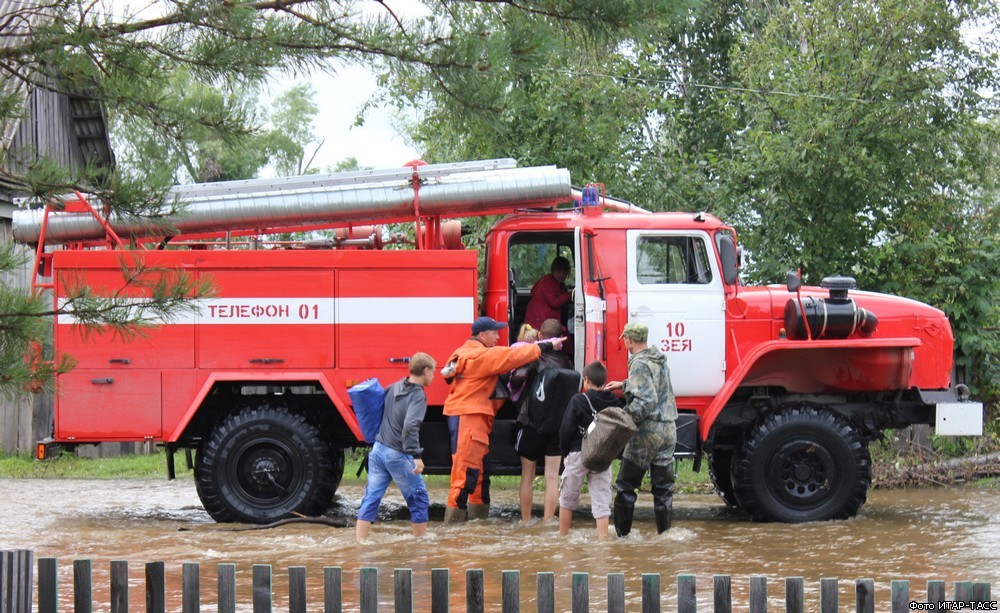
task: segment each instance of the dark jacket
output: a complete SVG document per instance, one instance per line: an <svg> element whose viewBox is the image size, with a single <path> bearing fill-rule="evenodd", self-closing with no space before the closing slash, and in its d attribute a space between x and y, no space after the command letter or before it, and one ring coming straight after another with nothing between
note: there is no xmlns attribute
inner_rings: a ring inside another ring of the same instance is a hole
<svg viewBox="0 0 1000 613"><path fill-rule="evenodd" d="M575 395L570 401L563 418L560 429L560 447L564 456L574 451L580 451L583 437L581 433L588 428L594 419L591 410L591 403L595 411L599 412L610 406L621 406L621 402L613 392L600 390L588 390L583 393ZM589 397L590 403L586 402Z"/></svg>
<svg viewBox="0 0 1000 613"><path fill-rule="evenodd" d="M513 393L527 387L531 382L538 372L547 368L556 368L573 369L572 362L566 354L560 352L553 351L543 353L538 359L515 369L511 371L509 381L509 387Z"/></svg>
<svg viewBox="0 0 1000 613"><path fill-rule="evenodd" d="M375 440L381 444L419 458L423 450L419 440L419 431L425 416L427 403L424 388L405 378L389 386L386 392L384 410L379 432Z"/></svg>
<svg viewBox="0 0 1000 613"><path fill-rule="evenodd" d="M572 361L562 352L549 351L542 354L539 359L517 368L511 371L508 382L508 388L514 397L518 410L518 423L535 427L538 427L527 418L526 411L529 394L535 380L541 371L550 368L572 369ZM558 428L558 422L553 429Z"/></svg>

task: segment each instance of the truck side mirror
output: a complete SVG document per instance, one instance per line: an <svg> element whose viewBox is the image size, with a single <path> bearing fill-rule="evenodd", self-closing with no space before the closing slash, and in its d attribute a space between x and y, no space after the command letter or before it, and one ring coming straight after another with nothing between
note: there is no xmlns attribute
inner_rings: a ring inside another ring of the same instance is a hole
<svg viewBox="0 0 1000 613"><path fill-rule="evenodd" d="M722 267L722 271L725 284L732 285L736 283L738 279L739 256L733 236L728 233L718 233L716 240L719 251L719 255Z"/></svg>
<svg viewBox="0 0 1000 613"><path fill-rule="evenodd" d="M793 293L798 291L801 286L801 279L797 271L792 270L786 273L786 284L788 291Z"/></svg>

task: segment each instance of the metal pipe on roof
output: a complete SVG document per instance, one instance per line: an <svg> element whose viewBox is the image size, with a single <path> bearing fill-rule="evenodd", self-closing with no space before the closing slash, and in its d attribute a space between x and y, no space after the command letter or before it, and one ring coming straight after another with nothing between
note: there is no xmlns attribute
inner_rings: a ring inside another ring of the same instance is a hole
<svg viewBox="0 0 1000 613"><path fill-rule="evenodd" d="M121 236L138 238L254 229L277 233L281 228L315 224L329 227L398 218L414 218L414 174L419 178L419 216L424 217L459 217L480 215L503 209L554 206L572 199L569 171L553 166L516 168L512 159L450 164L424 165L408 168L180 186L170 190L160 224L112 214L109 220L112 229ZM88 214L52 212L49 217L45 243L50 244L99 240L105 235L98 221ZM38 243L44 213L43 209L15 210L12 226L14 239L23 243ZM184 206L180 213L170 213L174 201Z"/></svg>

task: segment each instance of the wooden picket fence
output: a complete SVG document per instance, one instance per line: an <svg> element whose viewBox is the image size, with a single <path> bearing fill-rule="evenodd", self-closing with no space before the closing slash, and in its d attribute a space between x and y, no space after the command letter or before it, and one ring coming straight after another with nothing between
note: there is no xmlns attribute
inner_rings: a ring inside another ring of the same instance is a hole
<svg viewBox="0 0 1000 613"><path fill-rule="evenodd" d="M989 583L955 582L951 599L947 599L945 581L927 581L925 598L919 601L910 593L908 580L891 581L891 612L896 613L917 610L997 610L997 602L991 600ZM32 609L32 551L25 550L0 552L0 613L29 613ZM57 613L59 601L56 558L39 558L37 605L39 613ZM145 563L145 610L149 613L166 613L165 562ZM86 559L73 561L73 604L75 613L88 613L93 610L92 562ZM254 613L271 613L273 604L271 565L252 565L252 606ZM110 562L110 612L121 613L129 612L128 563L124 560ZM359 602L349 605L362 613L379 612L379 574L376 568L361 568L359 580ZM236 564L220 563L218 567L217 606L218 613L236 613ZM201 611L200 564L183 563L181 612L194 613ZM323 568L323 605L325 613L339 613L344 609L341 567ZM430 612L447 613L452 589L449 569L431 569ZM304 613L307 609L305 566L288 567L288 613ZM393 576L393 611L398 613L414 611L411 569L395 569ZM504 613L521 612L520 571L501 571L500 610ZM470 613L486 612L484 571L469 569L466 573L466 610ZM641 612L660 613L662 601L660 574L641 574ZM555 575L549 572L536 573L536 597L538 613L555 613ZM679 613L695 613L697 608L695 575L678 575L675 609ZM590 613L590 574L573 572L571 584L572 613ZM627 610L624 573L607 574L607 612L623 613ZM802 577L784 579L785 613L803 613L807 608ZM730 575L714 575L712 586L713 612L733 612ZM839 579L821 579L819 607L810 604L807 609L828 613L839 612ZM768 609L768 587L766 577L750 577L748 610L752 613L765 613ZM876 612L874 580L855 580L855 610L859 613ZM418 603L417 610L429 610L423 603Z"/></svg>

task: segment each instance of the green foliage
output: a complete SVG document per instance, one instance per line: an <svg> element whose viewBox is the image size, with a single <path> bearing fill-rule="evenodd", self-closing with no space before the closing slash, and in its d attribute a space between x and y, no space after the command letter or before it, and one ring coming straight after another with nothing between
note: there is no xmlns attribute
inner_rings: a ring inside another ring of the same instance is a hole
<svg viewBox="0 0 1000 613"><path fill-rule="evenodd" d="M579 183L600 179L615 193L628 195L635 160L646 137L644 98L637 89L625 86L631 65L625 54L619 53L629 32L650 31L683 11L684 3L651 2L647 3L605 3L593 14L605 27L571 27L555 32L547 20L539 21L500 4L453 12L445 3L432 3L432 19L449 19L461 24L460 31L483 34L452 38L468 61L448 67L392 64L382 83L387 86L386 100L420 109L422 117L412 128L412 137L422 147L427 161L513 157L525 165L556 164L570 168ZM568 3L573 12L581 6Z"/></svg>
<svg viewBox="0 0 1000 613"><path fill-rule="evenodd" d="M571 30L559 36L535 37L499 12L481 11L474 14L482 29L515 28L478 53L478 68L397 68L383 83L422 113L411 132L434 160L511 156L526 164L555 163L569 168L578 181L603 180L611 192L654 210L706 210L726 218L741 230L741 243L748 251L742 275L751 284L775 282L790 268L804 267L807 283L838 273L856 277L861 288L907 296L939 306L952 318L960 380L966 375L976 397L995 404L998 394L998 278L997 224L1000 88L1000 7L989 1L883 0L867 3L795 0L779 3L715 0L654 8L642 23L598 37ZM511 56L499 67L492 57Z"/></svg>
<svg viewBox="0 0 1000 613"><path fill-rule="evenodd" d="M259 108L257 87L242 86L229 90L198 82L190 70L177 70L162 85L162 96L174 109L155 122L148 122L145 117L114 115L117 122L114 130L116 149L126 169L146 168L145 179L168 183L207 182L255 178L266 164L272 164L276 173L280 176L306 174L317 146L307 159L307 147L316 143L312 123L318 111L311 85L299 83L273 100L269 114Z"/></svg>
<svg viewBox="0 0 1000 613"><path fill-rule="evenodd" d="M55 313L72 316L81 334L110 334L119 336L126 340L142 334L143 330L176 320L186 313L197 313L200 305L192 299L210 297L214 291L209 278L197 280L185 271L146 266L134 251L121 251L119 258L121 281L118 288L113 291L88 285L86 278L77 275L72 270L64 272L59 282L65 290L65 296Z"/></svg>
<svg viewBox="0 0 1000 613"><path fill-rule="evenodd" d="M143 114L132 114L129 107L114 107L110 109L116 148L126 168L143 168L148 177L159 183L201 182L250 178L267 162L266 153L254 142L256 113L253 103L257 97L255 88L242 86L227 90L198 80L192 69L180 68L170 73L162 82L144 85L146 96L156 96L160 107L155 119Z"/></svg>
<svg viewBox="0 0 1000 613"><path fill-rule="evenodd" d="M754 37L747 36L734 56L734 71L749 89L740 96L749 125L733 166L735 180L749 187L734 214L747 230L743 243L752 252L750 274L759 279L775 279L786 269L801 264L812 282L832 273L855 275L861 287L908 296L939 306L951 317L960 374L967 372L976 396L989 402L997 400L999 332L997 303L1000 298L996 168L998 124L982 120L996 113L996 102L981 94L1000 85L993 39L980 47L970 46L961 32L972 22L997 24L996 5L973 3L906 2L893 0L876 3L791 2L781 7Z"/></svg>
<svg viewBox="0 0 1000 613"><path fill-rule="evenodd" d="M45 296L9 290L0 292L0 395L11 399L23 389L38 390L51 381L55 374L68 371L74 364L68 357L56 361L46 360L42 354L42 342L51 337L51 323L44 315L51 309L51 304ZM14 245L0 243L0 273L19 270L28 260L28 254Z"/></svg>
<svg viewBox="0 0 1000 613"><path fill-rule="evenodd" d="M315 92L309 84L299 84L276 98L272 105L271 129L263 138L267 150L274 165L275 172L280 176L306 174L308 170L316 173L316 169L310 169L312 157L318 150L318 145L307 160L305 147L316 143L312 122L320 109L314 100Z"/></svg>
<svg viewBox="0 0 1000 613"><path fill-rule="evenodd" d="M163 201L168 186L181 182L253 178L270 161L278 172L309 172L315 144L310 123L319 109L308 86L299 86L279 97L270 113L260 111L258 100L261 84L276 71L295 74L329 65L330 60L428 67L431 71L456 71L467 76L505 67L514 49L518 65L535 57L566 27L606 37L646 14L646 2L605 3L594 0L527 0L520 3L463 1L436 2L433 15L402 20L384 3L288 1L210 3L192 0L137 6L101 1L82 3L57 0L43 4L15 3L7 7L8 39L0 51L8 79L0 100L0 118L6 126L27 116L23 97L12 95L32 89L92 99L109 119L120 162L112 168L75 167L39 156L37 151L12 152L0 172L0 186L17 196L35 196L37 204L75 189L97 196L117 216L166 229L162 218L182 205ZM187 301L207 294L207 289L178 274L136 268L124 271L127 290L119 295L102 295L77 283L68 301L75 317L92 330L104 329L129 337L158 321L166 321L188 307ZM29 348L44 344L49 311L39 299L5 286L0 291L0 392L12 393L26 386L36 389L71 364L50 361Z"/></svg>
<svg viewBox="0 0 1000 613"><path fill-rule="evenodd" d="M791 265L804 265L810 282L833 273L854 274L863 287L876 287L889 279L869 264L887 242L915 240L931 232L946 231L953 218L968 210L977 195L970 193L970 173L983 166L967 146L967 137L991 105L976 92L998 84L990 56L966 47L959 34L963 21L979 16L974 3L957 7L935 2L902 2L893 0L876 3L792 2L779 7L757 35L747 37L734 55L734 72L749 90L739 96L749 123L734 165L735 180L748 187L736 215L750 231L744 243L751 250L754 275L772 280Z"/></svg>
<svg viewBox="0 0 1000 613"><path fill-rule="evenodd" d="M371 169L368 167L362 167L356 157L350 155L349 157L339 160L332 166L328 168L328 172L334 173L335 172L347 172Z"/></svg>
<svg viewBox="0 0 1000 613"><path fill-rule="evenodd" d="M87 285L70 270L59 280L65 292L59 304L53 307L50 296L7 287L0 294L0 394L11 398L22 390L37 391L50 384L54 375L69 371L76 363L70 355L47 356L43 346L51 343L51 315L71 316L79 325L74 329L81 334L112 334L127 340L142 335L145 330L198 309L196 299L210 296L212 291L210 279L195 280L185 272L144 266L135 256L134 252L122 251L120 260L121 278L120 288L114 291ZM29 259L28 252L10 243L1 243L0 248L0 273L8 271L19 272Z"/></svg>

